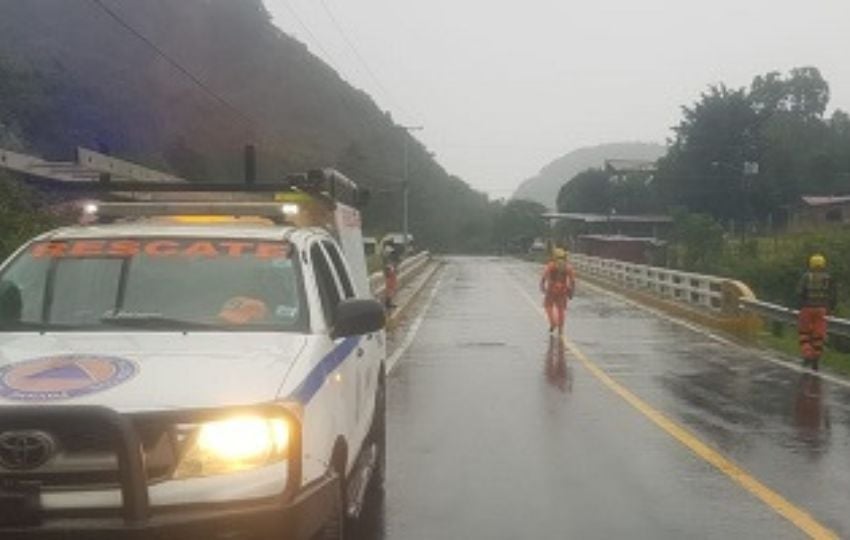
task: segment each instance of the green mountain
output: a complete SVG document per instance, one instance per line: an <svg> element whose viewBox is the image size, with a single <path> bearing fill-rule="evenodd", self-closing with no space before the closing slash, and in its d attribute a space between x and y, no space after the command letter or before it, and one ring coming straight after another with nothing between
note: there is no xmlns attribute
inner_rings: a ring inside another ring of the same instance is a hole
<svg viewBox="0 0 850 540"><path fill-rule="evenodd" d="M376 193L365 220L371 234L401 229L401 181L405 138L410 146L411 180L411 231L422 245L443 250L462 250L488 218L487 198L445 171L365 93L352 87L303 45L274 26L261 0L106 0L102 2L119 20L90 0L3 0L0 4L0 146L16 146L50 159L68 159L75 146L85 146L197 180L230 181L241 179L243 146L256 144L259 178L273 178L315 167L335 166Z"/></svg>
<svg viewBox="0 0 850 540"><path fill-rule="evenodd" d="M656 160L665 154L667 148L658 144L633 142L635 143L612 143L589 147L585 147L572 151L548 164L534 177L524 181L513 195L513 199L526 199L536 201L551 209L556 208L556 200L561 187L579 173L593 167L602 167L606 159L619 159Z"/></svg>

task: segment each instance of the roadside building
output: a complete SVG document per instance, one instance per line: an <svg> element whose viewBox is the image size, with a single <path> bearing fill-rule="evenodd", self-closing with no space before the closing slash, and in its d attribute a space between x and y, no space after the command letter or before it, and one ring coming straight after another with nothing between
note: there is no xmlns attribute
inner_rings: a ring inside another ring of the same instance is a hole
<svg viewBox="0 0 850 540"><path fill-rule="evenodd" d="M673 222L672 217L664 215L628 215L581 213L548 213L543 216L549 223L556 242L565 245L570 249L584 254L644 264L665 260L665 252L667 241Z"/></svg>
<svg viewBox="0 0 850 540"><path fill-rule="evenodd" d="M794 230L808 230L850 223L850 196L803 196L799 202L792 210L791 214L790 227Z"/></svg>

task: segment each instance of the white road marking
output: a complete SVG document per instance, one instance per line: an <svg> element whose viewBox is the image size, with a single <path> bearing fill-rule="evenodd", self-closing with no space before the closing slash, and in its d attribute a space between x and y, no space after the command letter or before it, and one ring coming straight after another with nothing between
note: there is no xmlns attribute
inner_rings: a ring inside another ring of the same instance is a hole
<svg viewBox="0 0 850 540"><path fill-rule="evenodd" d="M415 339L422 324L440 288L444 275L440 275L428 297L424 306L421 312L409 329L402 343L387 360L387 373L391 374L397 365L400 358L405 354L412 344Z"/></svg>

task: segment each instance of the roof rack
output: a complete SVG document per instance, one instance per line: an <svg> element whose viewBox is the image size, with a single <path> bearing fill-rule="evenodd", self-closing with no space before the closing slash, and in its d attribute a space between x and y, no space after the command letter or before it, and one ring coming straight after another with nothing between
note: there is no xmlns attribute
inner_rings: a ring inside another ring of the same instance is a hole
<svg viewBox="0 0 850 540"><path fill-rule="evenodd" d="M154 170L104 154L78 147L76 161L52 162L36 157L13 152L0 148L0 167L23 173L25 181L51 189L82 194L108 194L125 199L139 199L141 195L160 193L208 193L235 194L304 192L331 205L337 202L359 208L365 205L369 198L368 190L359 187L340 172L330 168L311 170L305 173L291 175L271 182L256 182L253 148L249 145L246 149L246 172L244 181L229 183L194 182L166 173Z"/></svg>
<svg viewBox="0 0 850 540"><path fill-rule="evenodd" d="M303 192L315 197L322 198L331 205L338 202L354 207L359 208L368 203L369 191L356 185L353 181L334 169L316 169L306 173L291 175L280 181L273 182L251 183L150 182L131 181L111 182L75 182L67 186L87 193L105 193L114 194L137 193L174 193L261 193L276 194L290 192Z"/></svg>

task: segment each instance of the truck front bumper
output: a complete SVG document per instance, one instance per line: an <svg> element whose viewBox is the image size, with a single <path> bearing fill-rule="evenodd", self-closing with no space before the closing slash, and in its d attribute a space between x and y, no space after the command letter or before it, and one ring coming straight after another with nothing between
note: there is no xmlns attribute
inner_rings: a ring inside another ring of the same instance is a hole
<svg viewBox="0 0 850 540"><path fill-rule="evenodd" d="M207 540L270 540L311 538L338 511L338 478L325 477L302 491L288 502L280 500L225 506L170 509L166 512L155 512L147 519L137 522L129 522L119 517L101 517L81 515L70 517L48 517L38 526L5 528L0 525L0 538L7 540L176 540L202 539Z"/></svg>

